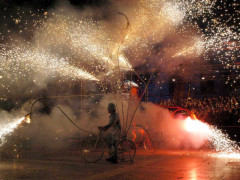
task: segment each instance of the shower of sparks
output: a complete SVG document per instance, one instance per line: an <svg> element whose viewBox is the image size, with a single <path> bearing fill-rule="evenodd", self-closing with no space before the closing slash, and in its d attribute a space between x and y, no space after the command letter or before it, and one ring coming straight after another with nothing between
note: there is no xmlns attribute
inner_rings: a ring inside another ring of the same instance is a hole
<svg viewBox="0 0 240 180"><path fill-rule="evenodd" d="M126 29L126 21L122 16L110 14L115 22L96 15L94 11L88 11L79 15L74 8L68 7L55 8L57 10L46 12L42 12L42 16L38 15L31 11L23 11L20 7L12 17L15 28L19 30L19 34L8 29L6 34L0 33L0 38L5 44L0 44L0 73L1 89L5 89L2 94L7 94L11 91L10 84L23 86L22 83L26 81L31 81L37 83L52 77L58 77L76 80L77 79L87 79L96 81L101 80L97 78L107 74L111 74L117 67L129 70L146 62L148 57L153 57L157 61L169 61L174 59L177 65L177 60L181 57L192 59L199 57L203 60L213 60L217 63L221 63L225 68L231 72L239 72L239 66L239 43L239 2L235 0L230 4L232 11L231 13L226 2L215 0L164 0L139 0L132 6L126 7L119 5L119 10L125 13L129 20L129 25ZM23 40L21 36L28 33L33 35L31 41ZM8 17L4 16L4 26L11 27L8 23ZM2 95L1 98L6 100L7 95ZM31 17L32 21L30 24L27 16ZM156 44L160 44L159 48L156 48ZM8 10L6 7L2 13Z"/></svg>
<svg viewBox="0 0 240 180"><path fill-rule="evenodd" d="M202 33L201 38L202 44L204 47L203 55L206 60L210 59L209 52L212 51L215 53L214 61L219 61L223 64L226 65L227 62L234 62L237 58L237 53L239 50L239 23L239 11L236 10L239 5L236 0L233 1L236 2L232 4L232 10L236 12L232 15L228 8L224 8L226 14L216 14L222 9L217 0L209 1L204 0L196 1L174 0L174 4L176 4L185 16L184 21L188 22L192 26L198 29L198 33ZM201 21L202 25L206 28L201 29L197 24ZM232 41L233 43L230 49L228 49L229 45ZM227 17L228 18L224 23L222 19ZM232 25L228 26L229 21L232 21ZM226 3L221 1L224 7ZM192 51L191 47L188 51Z"/></svg>
<svg viewBox="0 0 240 180"><path fill-rule="evenodd" d="M184 47L183 49L172 56L174 59L174 57L185 56L189 56L193 55L197 56L201 55L201 54L203 51L203 42L201 40L197 39L195 39L195 41L193 45L192 46Z"/></svg>
<svg viewBox="0 0 240 180"><path fill-rule="evenodd" d="M240 149L237 143L237 142L230 140L230 137L226 134L225 134L220 130L213 126L211 126L196 119L194 120L189 117L185 119L184 125L184 129L189 132L198 134L200 138L200 136L204 137L210 141L215 149L216 152L219 152L211 155L211 156L215 157L230 158L240 158L240 153L239 151Z"/></svg>
<svg viewBox="0 0 240 180"><path fill-rule="evenodd" d="M177 7L177 4L175 4L167 2L167 3L164 4L162 9L162 13L168 17L166 18L168 18L176 25L180 24L182 21L184 17L184 11L181 11L178 5Z"/></svg>
<svg viewBox="0 0 240 180"><path fill-rule="evenodd" d="M86 71L85 71L68 63L68 59L62 57L58 57L58 56L50 53L46 50L37 49L33 48L28 45L19 45L15 46L12 46L10 50L7 50L6 47L0 50L0 60L4 62L0 64L1 75L7 82L1 84L3 85L5 84L6 88L9 84L19 83L17 82L21 79L31 78L31 76L42 77L46 79L52 76L59 76L68 78L73 79L87 79L97 81L95 77ZM37 83L36 80L32 80Z"/></svg>
<svg viewBox="0 0 240 180"><path fill-rule="evenodd" d="M120 67L124 67L129 69L133 68L132 67L129 63L125 56L121 55L119 57L119 63Z"/></svg>
<svg viewBox="0 0 240 180"><path fill-rule="evenodd" d="M14 120L13 121L13 122L8 123L4 125L0 125L0 146L2 146L6 141L6 136L12 133L25 119L25 117L21 117L23 118L18 118Z"/></svg>

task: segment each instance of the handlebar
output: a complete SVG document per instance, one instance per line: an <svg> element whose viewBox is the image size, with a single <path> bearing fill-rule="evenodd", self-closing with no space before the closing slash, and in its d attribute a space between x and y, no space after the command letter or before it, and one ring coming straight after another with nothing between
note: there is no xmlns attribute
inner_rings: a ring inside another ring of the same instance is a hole
<svg viewBox="0 0 240 180"><path fill-rule="evenodd" d="M98 128L100 132L104 130L103 129L101 126L96 127Z"/></svg>

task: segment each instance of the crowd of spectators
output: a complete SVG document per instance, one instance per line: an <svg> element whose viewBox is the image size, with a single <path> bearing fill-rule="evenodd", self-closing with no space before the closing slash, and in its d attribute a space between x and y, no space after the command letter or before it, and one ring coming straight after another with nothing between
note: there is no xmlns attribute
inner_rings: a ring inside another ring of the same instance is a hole
<svg viewBox="0 0 240 180"><path fill-rule="evenodd" d="M189 99L172 100L162 100L160 104L160 105L171 106L177 106L188 109L189 110L193 112L197 117L197 118L205 121L211 124L219 126L234 126L239 125L240 127L240 96L236 97L225 97L219 96L221 97L202 98L198 99L188 98Z"/></svg>

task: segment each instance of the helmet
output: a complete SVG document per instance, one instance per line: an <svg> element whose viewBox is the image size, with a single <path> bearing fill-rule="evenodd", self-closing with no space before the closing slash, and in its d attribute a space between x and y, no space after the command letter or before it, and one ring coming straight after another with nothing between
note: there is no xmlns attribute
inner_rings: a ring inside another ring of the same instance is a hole
<svg viewBox="0 0 240 180"><path fill-rule="evenodd" d="M108 106L108 112L111 113L116 112L116 108L114 103L109 103Z"/></svg>

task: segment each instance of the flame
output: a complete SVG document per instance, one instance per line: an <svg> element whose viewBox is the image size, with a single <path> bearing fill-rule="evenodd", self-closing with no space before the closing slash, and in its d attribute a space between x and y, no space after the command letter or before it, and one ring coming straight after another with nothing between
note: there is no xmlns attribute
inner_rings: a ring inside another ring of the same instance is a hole
<svg viewBox="0 0 240 180"><path fill-rule="evenodd" d="M25 116L25 122L29 124L31 123L31 119L30 114L29 114Z"/></svg>
<svg viewBox="0 0 240 180"><path fill-rule="evenodd" d="M197 119L196 115L192 112L192 117L194 120L198 120Z"/></svg>

